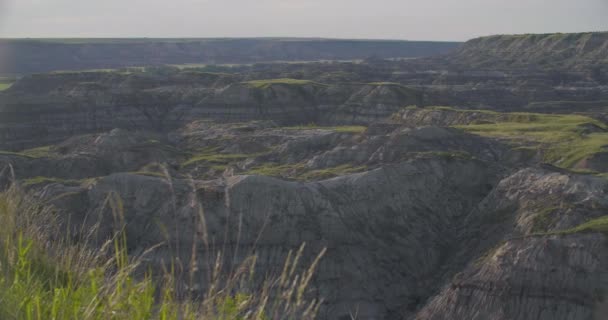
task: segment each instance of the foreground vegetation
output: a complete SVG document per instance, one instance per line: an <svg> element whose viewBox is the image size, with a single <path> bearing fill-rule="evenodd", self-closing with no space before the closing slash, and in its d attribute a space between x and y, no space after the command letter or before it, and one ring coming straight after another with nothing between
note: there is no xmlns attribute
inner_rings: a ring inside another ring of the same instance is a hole
<svg viewBox="0 0 608 320"><path fill-rule="evenodd" d="M131 257L127 252L126 237L122 229L116 229L116 235L100 246L92 245L88 238L77 241L56 236L66 232L53 208L37 204L23 195L17 188L0 194L0 319L79 319L135 319L160 319L164 320L181 319L314 319L322 301L305 301L305 295L309 284L322 253L312 263L309 268L300 268L298 264L304 247L287 257L283 271L277 277L269 278L258 286L249 285L254 274L256 257L252 255L232 274L223 274L221 253L213 263L216 267L205 286L209 288L200 299L177 299L183 296L177 283L181 280L169 271L156 276L143 265L143 256ZM122 202L117 197L108 197L108 205L116 215L116 220L121 218Z"/></svg>

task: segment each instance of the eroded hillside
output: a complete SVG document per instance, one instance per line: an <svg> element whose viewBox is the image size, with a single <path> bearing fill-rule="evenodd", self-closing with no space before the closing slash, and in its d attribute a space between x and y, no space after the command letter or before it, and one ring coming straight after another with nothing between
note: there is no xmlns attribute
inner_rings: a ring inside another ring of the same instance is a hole
<svg viewBox="0 0 608 320"><path fill-rule="evenodd" d="M536 34L514 35L501 35L474 39L467 42L455 53L453 58L459 64L489 68L527 68L544 69L557 68L574 70L591 66L601 68L608 62L608 32L568 34Z"/></svg>
<svg viewBox="0 0 608 320"><path fill-rule="evenodd" d="M146 267L159 270L168 257L190 262L183 266L200 284L189 289L193 296L205 292L207 275L212 272L208 259L218 249L236 266L253 252L262 271L280 270L289 251L308 243L302 259L309 263L323 247L328 250L311 282L313 296L324 299L320 319L406 319L590 319L601 314L607 291L608 134L606 85L581 69L557 82L550 71L522 70L501 71L457 70L447 61L414 60L221 67L218 71L165 68L95 72L43 74L24 77L0 95L0 186L17 185L23 193L59 209L71 236L77 239L86 227L100 222L92 246L110 237L119 222L127 231L129 251L137 254L163 243L146 256ZM117 222L107 203L108 196L121 199L125 219ZM206 237L199 237L202 219Z"/></svg>

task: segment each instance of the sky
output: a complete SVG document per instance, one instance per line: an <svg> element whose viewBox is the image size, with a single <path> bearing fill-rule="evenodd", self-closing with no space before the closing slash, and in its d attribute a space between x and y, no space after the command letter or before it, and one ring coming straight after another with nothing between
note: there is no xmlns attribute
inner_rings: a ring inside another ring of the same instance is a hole
<svg viewBox="0 0 608 320"><path fill-rule="evenodd" d="M0 37L59 37L303 37L462 41L483 35L502 34L601 31L608 31L608 0L373 0L147 0L0 0Z"/></svg>

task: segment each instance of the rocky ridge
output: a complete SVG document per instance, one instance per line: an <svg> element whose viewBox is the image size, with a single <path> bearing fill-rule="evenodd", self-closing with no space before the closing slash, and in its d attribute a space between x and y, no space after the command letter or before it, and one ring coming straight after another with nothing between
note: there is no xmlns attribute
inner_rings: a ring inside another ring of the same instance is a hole
<svg viewBox="0 0 608 320"><path fill-rule="evenodd" d="M240 123L194 122L166 135L120 130L74 137L49 148L0 155L1 163L10 164L18 183L31 194L61 209L73 224L94 223L89 217L101 218L100 240L113 233L113 216L105 206L108 195L117 195L124 201L125 219L131 252L140 252L163 241L168 243L148 257L148 265L157 267L178 248L179 259L189 259L200 210L204 212L210 242L230 244L222 249L237 262L254 248L262 270L279 269L287 252L306 241L308 258L325 246L329 250L313 283L314 293L327 299L320 316L327 319L344 318L356 312L360 319L584 319L592 315L604 299L606 262L602 257L605 242L603 233L580 227L602 217L608 205L607 179L542 165L535 155L522 155L514 145L449 127L480 118L452 121L457 111L445 108L431 109L433 122L412 115L424 111L409 109L408 122L376 123L367 127L282 127L267 121ZM205 259L215 251L199 243L199 276L204 290ZM176 227L181 231L167 237L162 229Z"/></svg>
<svg viewBox="0 0 608 320"><path fill-rule="evenodd" d="M186 64L249 63L271 61L302 61L363 59L373 56L381 58L416 57L433 55L445 53L457 47L459 42L401 41L286 38L202 39L191 38L179 39L147 39L0 39L0 60L5 61L0 67L0 74L25 74L63 70L73 70L115 68L147 65Z"/></svg>
<svg viewBox="0 0 608 320"><path fill-rule="evenodd" d="M512 35L500 35L478 38L468 41L454 53L453 59L462 65L481 66L488 68L512 68L523 67L552 68L559 67L573 70L591 65L605 65L608 61L608 32L590 32L588 33L558 34L534 34Z"/></svg>

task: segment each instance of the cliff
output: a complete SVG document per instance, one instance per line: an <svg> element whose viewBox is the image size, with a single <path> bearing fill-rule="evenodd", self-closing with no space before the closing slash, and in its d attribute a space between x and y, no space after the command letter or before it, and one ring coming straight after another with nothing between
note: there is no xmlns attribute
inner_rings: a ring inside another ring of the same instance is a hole
<svg viewBox="0 0 608 320"><path fill-rule="evenodd" d="M555 67L568 68L579 68L591 65L608 63L608 32L597 32L593 33L551 34L500 35L473 39L467 42L450 56L450 60L458 64L488 68L505 68L522 67L547 68Z"/></svg>

